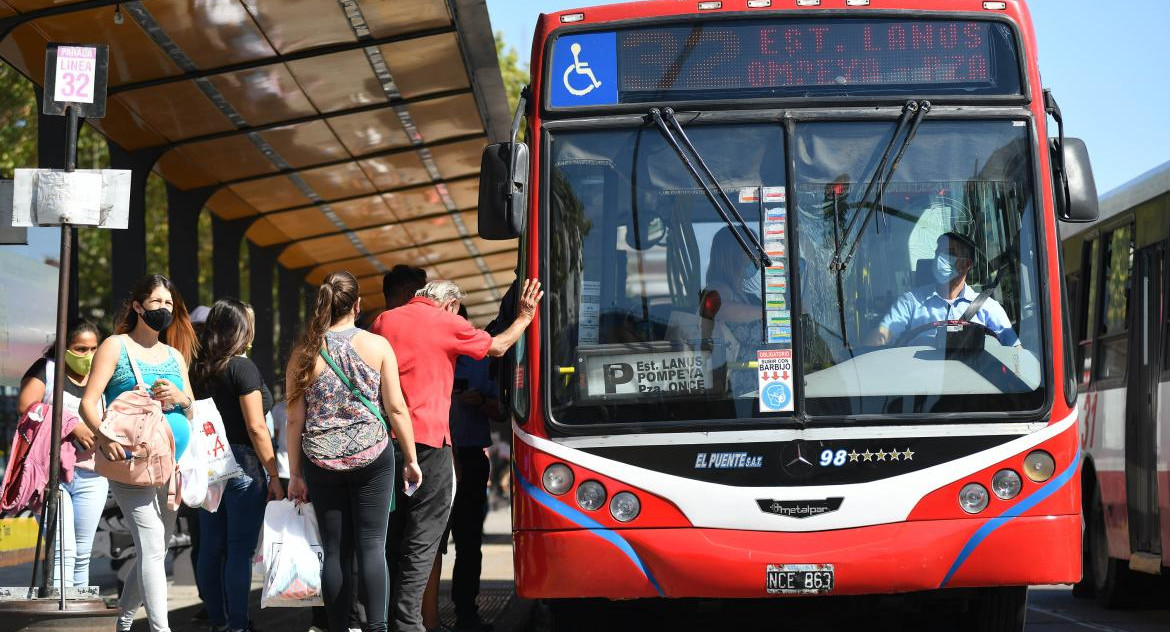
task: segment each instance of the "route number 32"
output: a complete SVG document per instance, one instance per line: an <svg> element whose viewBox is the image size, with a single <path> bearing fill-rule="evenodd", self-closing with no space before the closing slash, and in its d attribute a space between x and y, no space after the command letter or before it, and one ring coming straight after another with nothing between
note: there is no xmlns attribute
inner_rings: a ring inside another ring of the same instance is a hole
<svg viewBox="0 0 1170 632"><path fill-rule="evenodd" d="M63 72L60 76L61 83L57 88L58 93L67 98L82 100L90 99L90 95L88 91L91 82L91 78L89 74L83 73Z"/></svg>

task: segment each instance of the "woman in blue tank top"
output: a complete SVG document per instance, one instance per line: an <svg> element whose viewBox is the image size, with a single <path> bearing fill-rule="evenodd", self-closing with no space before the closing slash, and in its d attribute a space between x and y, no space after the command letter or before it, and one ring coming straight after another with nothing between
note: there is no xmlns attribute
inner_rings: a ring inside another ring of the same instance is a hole
<svg viewBox="0 0 1170 632"><path fill-rule="evenodd" d="M103 395L110 401L139 385L130 360L137 364L144 386L162 406L175 441L176 461L185 450L190 436L189 418L193 401L188 369L195 345L194 331L182 299L171 281L160 275L150 275L139 280L133 287L128 305L116 328L118 335L109 337L96 351L81 407L81 417L93 433L98 459L123 460L127 457L122 446L100 432L102 417L98 404ZM118 632L128 631L139 607L145 603L151 632L169 632L165 556L177 514L168 499L169 484L158 487L134 486L110 480L110 488L130 528L137 550L137 556L119 600Z"/></svg>

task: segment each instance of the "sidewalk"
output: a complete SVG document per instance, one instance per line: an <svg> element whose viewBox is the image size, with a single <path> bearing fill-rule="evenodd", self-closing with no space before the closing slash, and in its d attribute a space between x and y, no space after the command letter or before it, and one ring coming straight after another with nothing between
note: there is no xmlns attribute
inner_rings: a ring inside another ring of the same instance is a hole
<svg viewBox="0 0 1170 632"><path fill-rule="evenodd" d="M496 632L509 632L523 628L531 610L531 603L514 599L510 511L506 505L489 513L485 525L481 593L479 599L481 617L485 622L494 623ZM208 622L192 618L201 610L187 549L170 563L173 570L168 598L172 632L207 632ZM252 610L256 632L305 632L310 624L310 610L302 608L270 608L261 610L259 606L261 578L254 575L251 594ZM454 626L454 606L450 599L450 582L454 560L453 543L444 559L440 597L440 616L444 625ZM91 571L91 581L100 587L102 596L116 599L118 591L117 574L112 569L108 559L94 559ZM0 586L28 586L32 565L0 568ZM139 611L133 632L147 632L145 612Z"/></svg>

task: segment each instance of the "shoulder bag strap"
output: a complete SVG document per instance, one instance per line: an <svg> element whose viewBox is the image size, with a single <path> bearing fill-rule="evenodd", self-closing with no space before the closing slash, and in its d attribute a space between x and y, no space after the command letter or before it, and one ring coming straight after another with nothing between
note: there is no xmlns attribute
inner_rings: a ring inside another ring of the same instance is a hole
<svg viewBox="0 0 1170 632"><path fill-rule="evenodd" d="M382 415L377 405L376 405L367 398L362 393L345 374L339 366L332 358L325 348L321 348L320 355L329 365L339 378L343 384L351 393L355 397L388 429L388 425Z"/></svg>
<svg viewBox="0 0 1170 632"><path fill-rule="evenodd" d="M123 341L123 349L127 357L137 383L149 387L145 382L137 364L130 351L130 349L126 342L128 335L122 333Z"/></svg>

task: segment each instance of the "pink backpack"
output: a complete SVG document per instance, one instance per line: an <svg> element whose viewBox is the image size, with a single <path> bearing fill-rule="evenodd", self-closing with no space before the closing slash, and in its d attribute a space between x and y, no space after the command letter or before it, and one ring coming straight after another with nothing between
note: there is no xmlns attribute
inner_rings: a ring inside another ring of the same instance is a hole
<svg viewBox="0 0 1170 632"><path fill-rule="evenodd" d="M52 407L47 403L37 402L31 406L21 418L13 439L3 483L0 487L0 512L13 513L26 509L39 514L44 502L44 495L49 477L49 452L51 440ZM69 482L74 457L73 446L67 439L63 439L61 454L62 480ZM66 437L79 422L76 415L65 409L62 416L62 436Z"/></svg>
<svg viewBox="0 0 1170 632"><path fill-rule="evenodd" d="M176 471L175 447L173 434L158 401L152 399L147 391L136 362L126 347L126 354L139 386L121 394L113 401L108 404L101 426L101 432L118 443L130 456L126 460L112 461L99 452L95 458L95 471L112 481L135 486L157 487L169 483Z"/></svg>

